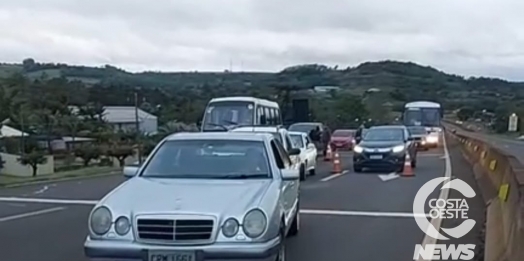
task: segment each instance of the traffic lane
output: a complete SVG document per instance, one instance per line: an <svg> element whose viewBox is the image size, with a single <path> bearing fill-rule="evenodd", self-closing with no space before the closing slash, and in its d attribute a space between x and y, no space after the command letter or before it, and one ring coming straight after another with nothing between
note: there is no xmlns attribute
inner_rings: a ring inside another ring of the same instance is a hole
<svg viewBox="0 0 524 261"><path fill-rule="evenodd" d="M315 215L301 215L301 231L297 237L288 239L288 260L305 261L317 261L322 260L337 261L360 260L412 260L415 244L420 243L424 233L417 226L413 218L371 217L345 216Z"/></svg>
<svg viewBox="0 0 524 261"><path fill-rule="evenodd" d="M322 158L317 159L316 172L316 176L307 176L305 181L301 182L301 186L305 184L309 184L315 182L317 182L333 174L334 165L333 160L326 161ZM340 161L342 170L350 170L352 167L352 152L348 151L339 152Z"/></svg>
<svg viewBox="0 0 524 261"><path fill-rule="evenodd" d="M362 217L319 215L309 215L301 214L301 230L298 236L288 240L288 260L305 261L330 260L334 261L359 260L407 260L413 253L414 245L420 241L422 234L421 230L413 229L416 225L412 218ZM84 256L83 245L87 232L87 218L91 208L87 206L60 206L66 208L61 211L2 222L0 222L0 236L2 256L7 260L36 260L43 261L72 260L85 261L90 260Z"/></svg>
<svg viewBox="0 0 524 261"><path fill-rule="evenodd" d="M460 179L470 185L474 190L476 195L469 199L456 190L450 190L449 195L449 199L465 200L467 204L467 218L475 220L475 224L472 230L468 232L465 236L458 238L451 237L450 240L440 241L437 243L444 244L475 244L475 258L472 260L483 260L482 254L478 252L482 249L481 246L484 236L482 233L484 228L485 220L485 205L474 175L471 165L467 161L462 154L457 141L451 139L450 146L457 149L450 149L451 162L453 167L453 174L456 178ZM446 228L451 228L456 227L462 223L465 219L456 217L449 219L443 219L441 227Z"/></svg>
<svg viewBox="0 0 524 261"><path fill-rule="evenodd" d="M0 197L18 197L41 198L66 199L98 200L114 188L126 180L121 174L101 177L57 182L53 182L45 184L27 186L15 188L9 188L0 190Z"/></svg>
<svg viewBox="0 0 524 261"><path fill-rule="evenodd" d="M355 173L350 171L346 174L327 181L305 184L301 186L302 207L309 209L343 210L352 211L356 210L361 211L402 212L412 212L414 198L420 187L428 181L437 177L444 176L445 170L445 161L442 154L433 152L421 153L417 158L417 168L414 169L415 176L411 177L401 177L383 182L378 175L386 175L390 173ZM438 197L438 191L435 191L430 195L435 198Z"/></svg>
<svg viewBox="0 0 524 261"><path fill-rule="evenodd" d="M87 219L92 206L52 205L47 205L47 209L54 209L61 208L63 209L47 213L41 213L30 216L23 217L6 221L0 221L0 237L2 258L6 260L48 261L67 260L87 260L83 254L83 243L87 234Z"/></svg>

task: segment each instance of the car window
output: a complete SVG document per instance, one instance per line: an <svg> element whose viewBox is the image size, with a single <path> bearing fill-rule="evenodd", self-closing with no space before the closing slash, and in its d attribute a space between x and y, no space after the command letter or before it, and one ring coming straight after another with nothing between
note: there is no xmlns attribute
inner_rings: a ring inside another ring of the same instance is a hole
<svg viewBox="0 0 524 261"><path fill-rule="evenodd" d="M306 136L306 145L308 145L313 142L311 140L309 137L310 136Z"/></svg>
<svg viewBox="0 0 524 261"><path fill-rule="evenodd" d="M286 145L287 150L286 151L295 147L294 145L293 147L293 143L289 136L290 135L285 135L285 139Z"/></svg>
<svg viewBox="0 0 524 261"><path fill-rule="evenodd" d="M275 144L278 150L280 155L281 155L283 163L285 168L289 168L291 165L291 161L287 152L279 141L276 141Z"/></svg>
<svg viewBox="0 0 524 261"><path fill-rule="evenodd" d="M301 148L305 147L304 142L302 135L298 135L295 134L291 135L290 135L293 142L293 147L297 148Z"/></svg>
<svg viewBox="0 0 524 261"><path fill-rule="evenodd" d="M411 135L422 135L427 134L427 132L425 128L423 127L412 127L408 128L408 130Z"/></svg>
<svg viewBox="0 0 524 261"><path fill-rule="evenodd" d="M268 159L268 154L262 141L228 140L178 140L164 142L152 157L140 175L146 177L169 178L233 178L242 175L257 177L271 177Z"/></svg>

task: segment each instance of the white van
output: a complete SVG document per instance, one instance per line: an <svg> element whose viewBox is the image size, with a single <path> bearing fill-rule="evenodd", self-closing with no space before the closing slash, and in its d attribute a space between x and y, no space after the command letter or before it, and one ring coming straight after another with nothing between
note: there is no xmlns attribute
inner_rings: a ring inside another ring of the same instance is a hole
<svg viewBox="0 0 524 261"><path fill-rule="evenodd" d="M236 126L273 126L282 125L282 118L280 109L278 103L272 101L250 97L225 97L221 98L215 98L210 101L206 108L201 126L201 131L226 131L230 128Z"/></svg>

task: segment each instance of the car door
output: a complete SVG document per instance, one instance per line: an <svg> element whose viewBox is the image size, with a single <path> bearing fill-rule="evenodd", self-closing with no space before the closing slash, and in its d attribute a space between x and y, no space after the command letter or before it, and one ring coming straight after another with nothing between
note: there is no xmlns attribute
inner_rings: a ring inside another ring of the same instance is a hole
<svg viewBox="0 0 524 261"><path fill-rule="evenodd" d="M290 217L291 211L295 203L298 198L299 188L299 180L290 180L288 181L282 181L282 189L284 201L284 206L287 220ZM292 164L287 153L282 145L277 139L272 142L272 147L274 146L278 155L279 156L275 155L275 157L280 157L281 162L282 160L283 169L292 169Z"/></svg>
<svg viewBox="0 0 524 261"><path fill-rule="evenodd" d="M308 161L308 168L313 168L316 163L316 158L317 152L316 148L313 143L307 135L304 135L303 137L303 141L305 145L306 156Z"/></svg>

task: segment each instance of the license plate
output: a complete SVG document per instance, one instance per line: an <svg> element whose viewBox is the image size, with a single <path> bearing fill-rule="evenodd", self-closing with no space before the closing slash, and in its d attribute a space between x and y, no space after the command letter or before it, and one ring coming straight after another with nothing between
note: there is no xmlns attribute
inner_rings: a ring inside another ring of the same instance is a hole
<svg viewBox="0 0 524 261"><path fill-rule="evenodd" d="M370 159L382 159L382 155L370 155Z"/></svg>
<svg viewBox="0 0 524 261"><path fill-rule="evenodd" d="M196 261L195 253L194 252L172 251L149 251L149 256L148 261Z"/></svg>

